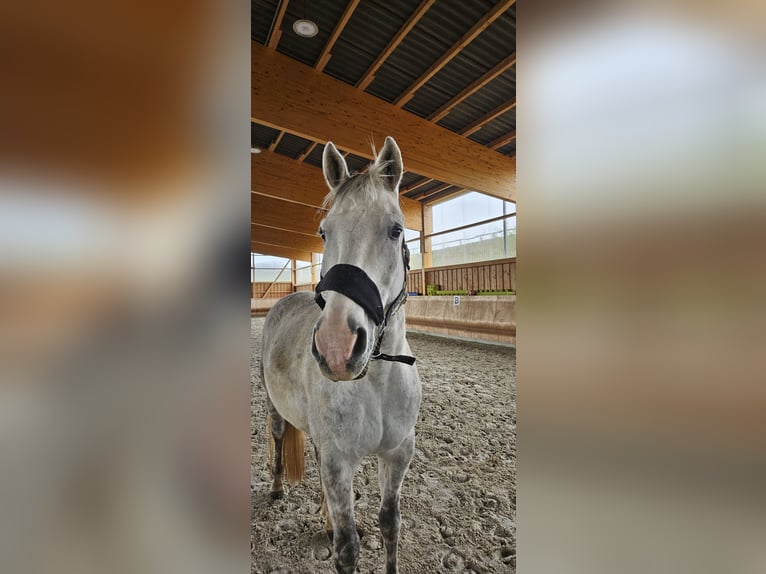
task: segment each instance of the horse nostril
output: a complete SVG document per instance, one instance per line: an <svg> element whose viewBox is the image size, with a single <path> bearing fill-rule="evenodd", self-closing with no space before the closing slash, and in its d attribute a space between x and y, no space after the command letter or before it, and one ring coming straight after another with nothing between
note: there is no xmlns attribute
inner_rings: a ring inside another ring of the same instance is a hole
<svg viewBox="0 0 766 574"><path fill-rule="evenodd" d="M355 333L357 337L354 347L352 351L352 356L358 356L364 353L367 347L367 331L362 326L356 329Z"/></svg>

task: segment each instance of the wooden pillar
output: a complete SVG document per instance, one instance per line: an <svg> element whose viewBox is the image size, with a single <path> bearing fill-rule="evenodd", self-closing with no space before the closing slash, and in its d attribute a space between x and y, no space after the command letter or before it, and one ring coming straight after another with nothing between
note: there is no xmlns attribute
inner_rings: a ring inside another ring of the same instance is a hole
<svg viewBox="0 0 766 574"><path fill-rule="evenodd" d="M291 291L293 294L296 290L297 276L297 263L295 259L291 259Z"/></svg>
<svg viewBox="0 0 766 574"><path fill-rule="evenodd" d="M319 254L312 252L311 255L311 279L312 287L315 287L319 280L319 271L320 273L319 264Z"/></svg>
<svg viewBox="0 0 766 574"><path fill-rule="evenodd" d="M421 211L422 219L422 229L420 237L420 246L422 263L421 282L421 293L426 294L426 269L432 267L432 239L425 236L431 234L433 229L432 214L432 206L423 203Z"/></svg>

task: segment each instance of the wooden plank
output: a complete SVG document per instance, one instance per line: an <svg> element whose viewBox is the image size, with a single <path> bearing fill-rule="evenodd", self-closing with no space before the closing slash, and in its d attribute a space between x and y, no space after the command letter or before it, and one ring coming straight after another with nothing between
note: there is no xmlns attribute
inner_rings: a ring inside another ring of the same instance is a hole
<svg viewBox="0 0 766 574"><path fill-rule="evenodd" d="M310 235L316 235L321 220L326 212L316 208L256 194L251 194L251 222L258 224L285 230L298 232Z"/></svg>
<svg viewBox="0 0 766 574"><path fill-rule="evenodd" d="M515 261L511 266L512 274L511 272L512 288L515 291L517 288L517 282L516 277L517 265Z"/></svg>
<svg viewBox="0 0 766 574"><path fill-rule="evenodd" d="M374 80L375 74L380 67L422 17L436 0L423 0L390 42L380 54L358 82L355 87L361 90L365 90L368 85Z"/></svg>
<svg viewBox="0 0 766 574"><path fill-rule="evenodd" d="M502 278L501 285L500 289L505 290L511 290L510 271L510 264L506 263L502 263Z"/></svg>
<svg viewBox="0 0 766 574"><path fill-rule="evenodd" d="M511 201L516 198L516 161L408 112L308 67L287 56L252 41L251 119L264 125L323 143L331 140L339 147L362 157L372 158L370 134L381 140L387 135L394 136L402 151L405 169L441 181Z"/></svg>
<svg viewBox="0 0 766 574"><path fill-rule="evenodd" d="M268 40L267 48L276 49L282 34L282 23L289 1L290 0L282 0L278 8L275 21L274 21L270 38Z"/></svg>
<svg viewBox="0 0 766 574"><path fill-rule="evenodd" d="M498 277L498 265L493 265L490 270L490 289L495 290L499 290Z"/></svg>
<svg viewBox="0 0 766 574"><path fill-rule="evenodd" d="M509 8L514 4L516 0L502 0L497 4L473 26L458 40L412 84L394 101L394 105L401 107L424 85L437 73L445 66L464 48L479 35L497 19Z"/></svg>
<svg viewBox="0 0 766 574"><path fill-rule="evenodd" d="M269 244L306 252L323 253L323 243L320 237L315 234L310 235L273 228L260 225L251 224L251 240L265 244Z"/></svg>
<svg viewBox="0 0 766 574"><path fill-rule="evenodd" d="M260 154L251 154L251 191L257 194L320 208L328 191L321 169L277 153L264 151ZM422 231L421 202L400 196L399 203L405 218L405 226L410 229Z"/></svg>
<svg viewBox="0 0 766 574"><path fill-rule="evenodd" d="M476 80L467 86L452 98L427 117L431 121L435 123L447 115L457 106L515 64L516 62L516 52L506 57Z"/></svg>
<svg viewBox="0 0 766 574"><path fill-rule="evenodd" d="M309 252L283 247L251 241L251 252L291 259L305 260L306 257L311 258L311 253Z"/></svg>
<svg viewBox="0 0 766 574"><path fill-rule="evenodd" d="M332 49L354 11L358 5L360 0L350 0L345 10L323 49L315 65L315 70L322 71L332 56Z"/></svg>
<svg viewBox="0 0 766 574"><path fill-rule="evenodd" d="M468 136L478 131L487 124L493 120L516 107L516 98L514 97L495 108L480 118L479 118L458 132L462 135Z"/></svg>

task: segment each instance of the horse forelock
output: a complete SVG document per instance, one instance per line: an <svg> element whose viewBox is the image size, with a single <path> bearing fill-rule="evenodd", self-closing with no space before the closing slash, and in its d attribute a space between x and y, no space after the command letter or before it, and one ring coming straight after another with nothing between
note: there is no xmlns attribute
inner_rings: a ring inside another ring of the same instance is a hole
<svg viewBox="0 0 766 574"><path fill-rule="evenodd" d="M353 173L349 179L337 188L328 193L324 200L322 207L331 210L342 207L348 204L354 208L360 200L366 203L373 202L385 202L386 198L397 199L398 193L393 194L388 190L386 179L392 176L382 173L389 162L374 162L369 166L367 171L362 173ZM392 202L398 206L398 201Z"/></svg>

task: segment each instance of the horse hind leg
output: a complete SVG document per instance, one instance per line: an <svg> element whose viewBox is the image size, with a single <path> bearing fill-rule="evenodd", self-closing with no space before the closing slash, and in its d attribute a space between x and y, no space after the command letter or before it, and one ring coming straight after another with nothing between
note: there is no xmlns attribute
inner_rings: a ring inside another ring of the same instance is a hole
<svg viewBox="0 0 766 574"><path fill-rule="evenodd" d="M267 427L270 427L271 437L269 444L269 462L271 467L272 483L270 490L270 496L272 500L284 498L283 477L292 485L303 480L305 472L304 447L304 433L285 420L267 399L269 413L267 417Z"/></svg>
<svg viewBox="0 0 766 574"><path fill-rule="evenodd" d="M272 407L267 417L267 429L270 433L269 450L269 461L272 479L269 495L271 500L275 500L284 498L283 479L283 444L287 423Z"/></svg>
<svg viewBox="0 0 766 574"><path fill-rule="evenodd" d="M409 466L414 450L414 435L412 435L399 447L393 451L384 455L379 455L379 480L381 492L381 505L379 513L379 524L386 551L386 561L385 570L386 574L398 574L398 544L400 525L400 512L399 508L400 492L404 477Z"/></svg>

